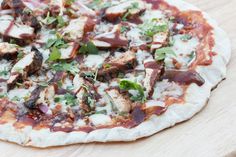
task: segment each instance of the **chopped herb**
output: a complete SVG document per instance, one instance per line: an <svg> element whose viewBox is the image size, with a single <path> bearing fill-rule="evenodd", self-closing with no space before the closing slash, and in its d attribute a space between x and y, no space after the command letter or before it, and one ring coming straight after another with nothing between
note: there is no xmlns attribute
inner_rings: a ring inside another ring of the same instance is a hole
<svg viewBox="0 0 236 157"><path fill-rule="evenodd" d="M43 87L47 87L48 85L48 83L46 82L39 82L38 85Z"/></svg>
<svg viewBox="0 0 236 157"><path fill-rule="evenodd" d="M60 97L55 97L54 100L56 103L60 102L61 98L60 100Z"/></svg>
<svg viewBox="0 0 236 157"><path fill-rule="evenodd" d="M9 72L9 71L5 66L4 69L0 71L0 76L7 76Z"/></svg>
<svg viewBox="0 0 236 157"><path fill-rule="evenodd" d="M76 1L74 0L66 0L65 3L67 5L71 5Z"/></svg>
<svg viewBox="0 0 236 157"><path fill-rule="evenodd" d="M180 39L185 42L191 39L193 37L191 35L187 34L186 34L182 36L181 37Z"/></svg>
<svg viewBox="0 0 236 157"><path fill-rule="evenodd" d="M79 73L79 69L77 64L76 63L76 62L67 63L65 62L59 62L61 63L56 63L51 66L52 70L57 71L55 72L65 71L69 72L74 75L78 74Z"/></svg>
<svg viewBox="0 0 236 157"><path fill-rule="evenodd" d="M0 94L0 98L3 98L7 96L6 94Z"/></svg>
<svg viewBox="0 0 236 157"><path fill-rule="evenodd" d="M21 99L17 96L15 96L10 100L15 101L20 101Z"/></svg>
<svg viewBox="0 0 236 157"><path fill-rule="evenodd" d="M46 46L45 46L47 49L53 47L55 47L59 49L62 48L67 48L68 46L62 38L58 38L56 39L49 39L47 42Z"/></svg>
<svg viewBox="0 0 236 157"><path fill-rule="evenodd" d="M86 54L98 54L98 51L97 47L91 42L89 42L85 44L82 44L80 50L79 48L79 53Z"/></svg>
<svg viewBox="0 0 236 157"><path fill-rule="evenodd" d="M111 65L107 63L103 65L105 69L109 69L111 66Z"/></svg>
<svg viewBox="0 0 236 157"><path fill-rule="evenodd" d="M140 25L139 26L140 30L141 29L143 34L149 37L152 37L156 34L161 32L165 32L168 31L168 25L167 23L159 24L158 24L157 20L158 21L157 19L153 19L150 21L148 21Z"/></svg>
<svg viewBox="0 0 236 157"><path fill-rule="evenodd" d="M17 55L18 60L19 59L22 59L24 57L24 53L21 51L19 51Z"/></svg>
<svg viewBox="0 0 236 157"><path fill-rule="evenodd" d="M138 94L137 95L133 95L131 98L131 100L136 101L145 102L146 100L146 98L144 92L144 88L140 87L142 86L138 84L138 83L127 80L121 80L119 84L119 88L123 90L134 90L138 91Z"/></svg>
<svg viewBox="0 0 236 157"><path fill-rule="evenodd" d="M65 100L67 105L74 106L76 105L77 101L76 100L76 96L72 95L73 94L66 93L64 96L64 100Z"/></svg>
<svg viewBox="0 0 236 157"><path fill-rule="evenodd" d="M128 29L128 27L126 26L121 26L121 30L120 28L121 33L123 33L127 31Z"/></svg>
<svg viewBox="0 0 236 157"><path fill-rule="evenodd" d="M54 46L52 49L48 60L50 61L54 61L60 59L61 55L60 51L58 50L59 49Z"/></svg>
<svg viewBox="0 0 236 157"><path fill-rule="evenodd" d="M42 20L42 24L43 23L47 25L49 25L57 21L58 20L54 17L50 16L50 12L48 12L46 18Z"/></svg>
<svg viewBox="0 0 236 157"><path fill-rule="evenodd" d="M93 80L95 82L97 78L97 76L98 70L94 71L96 72L85 72L81 73L81 75L80 76L86 79Z"/></svg>
<svg viewBox="0 0 236 157"><path fill-rule="evenodd" d="M57 23L58 21L57 27L62 28L60 27L64 27L66 23L63 18L62 16L57 16Z"/></svg>
<svg viewBox="0 0 236 157"><path fill-rule="evenodd" d="M157 61L164 60L166 57L166 55L171 55L176 56L175 52L169 47L166 47L158 49L155 51L155 58Z"/></svg>
<svg viewBox="0 0 236 157"><path fill-rule="evenodd" d="M57 104L58 103L64 101L65 101L66 105L74 106L78 103L76 98L77 97L69 93L67 93L61 97L55 97L54 100Z"/></svg>

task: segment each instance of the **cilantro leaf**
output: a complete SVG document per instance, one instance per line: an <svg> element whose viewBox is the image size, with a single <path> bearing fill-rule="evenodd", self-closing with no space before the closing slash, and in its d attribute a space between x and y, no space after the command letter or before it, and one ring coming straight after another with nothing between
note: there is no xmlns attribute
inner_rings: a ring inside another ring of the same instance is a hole
<svg viewBox="0 0 236 157"><path fill-rule="evenodd" d="M175 52L169 47L165 47L163 48L157 49L155 52L155 58L157 61L164 60L167 54L170 55L176 56Z"/></svg>
<svg viewBox="0 0 236 157"><path fill-rule="evenodd" d="M64 62L59 62L61 63L57 63L53 64L51 68L53 68L51 69L57 72L64 71L70 72L71 74L75 75L79 73L79 69L75 62L68 63Z"/></svg>
<svg viewBox="0 0 236 157"><path fill-rule="evenodd" d="M86 54L98 54L98 50L96 46L91 42L89 41L88 43L84 44L82 44L80 50L79 48L79 53Z"/></svg>
<svg viewBox="0 0 236 157"><path fill-rule="evenodd" d="M133 95L131 98L131 100L136 101L145 102L146 100L145 93L144 95L144 90L138 83L127 80L121 80L119 84L119 88L123 90L134 90L138 91L138 94L137 95Z"/></svg>
<svg viewBox="0 0 236 157"><path fill-rule="evenodd" d="M192 36L188 34L183 34L185 35L181 36L180 40L181 38L181 40L186 42L187 41L191 39L192 37Z"/></svg>
<svg viewBox="0 0 236 157"><path fill-rule="evenodd" d="M168 24L166 23L158 24L157 19L152 19L151 21L147 21L140 25L139 26L139 27L142 31L143 34L149 37L153 37L156 34L160 32L164 32L168 31Z"/></svg>
<svg viewBox="0 0 236 157"><path fill-rule="evenodd" d="M59 52L58 48L56 48L55 46L53 47L48 60L50 61L54 61L60 59L61 55L60 50Z"/></svg>

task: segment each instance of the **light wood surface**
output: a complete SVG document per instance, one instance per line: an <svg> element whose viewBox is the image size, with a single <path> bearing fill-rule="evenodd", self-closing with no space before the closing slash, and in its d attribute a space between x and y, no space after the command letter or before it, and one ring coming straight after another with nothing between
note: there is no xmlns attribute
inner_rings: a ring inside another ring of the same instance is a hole
<svg viewBox="0 0 236 157"><path fill-rule="evenodd" d="M236 156L236 13L235 9L236 5L236 0L186 0L189 2L194 4L203 10L209 13L229 35L231 39L233 52L231 61L228 67L228 75L226 80L222 82L214 92L208 105L197 115L189 121L178 125L174 127L163 131L151 137L136 141L137 142L123 143L113 143L103 144L99 143L93 144L81 144L69 146L46 149L25 148L14 144L0 141L0 156L3 157L78 157L95 157L99 156L106 157L126 156L135 157L164 157L181 156L188 157L186 156L192 157L196 156L203 157L211 157L226 156L231 157Z"/></svg>

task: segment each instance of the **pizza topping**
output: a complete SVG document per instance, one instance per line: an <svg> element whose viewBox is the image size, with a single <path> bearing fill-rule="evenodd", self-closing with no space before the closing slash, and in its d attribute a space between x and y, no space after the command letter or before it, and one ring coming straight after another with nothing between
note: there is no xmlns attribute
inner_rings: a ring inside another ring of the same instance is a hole
<svg viewBox="0 0 236 157"><path fill-rule="evenodd" d="M163 79L168 79L169 81L173 81L178 83L181 84L188 85L194 83L195 83L199 86L202 86L205 82L203 78L195 71L182 71L170 70L166 70L162 78Z"/></svg>
<svg viewBox="0 0 236 157"><path fill-rule="evenodd" d="M110 59L107 63L103 64L102 69L101 67L98 71L98 80L102 81L111 80L113 78L118 76L120 72L121 73L125 73L128 70L133 70L136 65L136 60L135 53L131 51L126 51L128 52L122 53L119 57Z"/></svg>
<svg viewBox="0 0 236 157"><path fill-rule="evenodd" d="M8 86L8 89L12 89L14 86L18 81L23 79L30 75L31 75L40 70L42 63L43 58L41 53L34 47L33 47L31 52L30 53L26 55L15 64L11 70L11 75L7 82Z"/></svg>
<svg viewBox="0 0 236 157"><path fill-rule="evenodd" d="M4 16L0 16L0 25L1 23L0 33L1 35L6 36L12 37L17 39L21 39L26 38L30 39L34 37L34 28L31 27L27 25L23 25L16 22L15 22L13 17L8 15L2 15Z"/></svg>
<svg viewBox="0 0 236 157"><path fill-rule="evenodd" d="M92 31L95 24L95 23L90 17L84 16L82 16L76 19L71 20L69 24L65 29L64 27L63 34L61 35L65 35L66 39L71 41L80 40L81 40L86 32L91 31Z"/></svg>
<svg viewBox="0 0 236 157"><path fill-rule="evenodd" d="M124 2L114 6L110 7L106 9L105 14L106 19L113 22L117 20L118 19L127 20L127 18L129 18L135 15L137 15L145 11L145 5L142 1L138 0L132 0L130 1Z"/></svg>
<svg viewBox="0 0 236 157"><path fill-rule="evenodd" d="M9 59L13 59L17 57L18 47L18 46L14 44L10 44L6 42L2 42L1 44L0 42L0 58Z"/></svg>
<svg viewBox="0 0 236 157"><path fill-rule="evenodd" d="M133 101L137 101L142 102L146 101L146 98L144 92L144 88L139 84L138 83L127 80L121 80L119 85L120 89L125 90L127 90L131 92L132 94L133 95L129 98ZM134 92L131 91L136 91Z"/></svg>
<svg viewBox="0 0 236 157"><path fill-rule="evenodd" d="M108 90L106 91L111 100L113 105L115 106L112 106L116 108L114 109L119 111L117 112L124 113L129 113L131 109L132 102L124 96L121 94L120 93L117 89L110 89L112 90Z"/></svg>
<svg viewBox="0 0 236 157"><path fill-rule="evenodd" d="M153 89L157 81L161 79L160 78L162 74L164 71L164 64L163 62L149 61L144 63L145 69L144 88L145 86L146 90L147 94L148 92L148 96L151 96L153 92Z"/></svg>
<svg viewBox="0 0 236 157"><path fill-rule="evenodd" d="M106 33L98 35L99 36L95 36L95 38L91 41L93 42L95 46L102 48L119 48L128 46L128 40L120 34L120 26L118 25L116 25L111 32Z"/></svg>

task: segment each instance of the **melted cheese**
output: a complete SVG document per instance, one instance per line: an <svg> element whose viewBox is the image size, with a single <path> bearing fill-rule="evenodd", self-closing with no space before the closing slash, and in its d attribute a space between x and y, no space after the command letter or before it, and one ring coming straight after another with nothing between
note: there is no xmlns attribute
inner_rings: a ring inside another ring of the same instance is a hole
<svg viewBox="0 0 236 157"><path fill-rule="evenodd" d="M183 90L180 86L173 82L171 82L171 83L166 80L165 80L161 82L157 82L154 88L154 92L152 98L155 100L159 99L163 99L167 96L172 97L176 97L176 98L182 95L183 94Z"/></svg>
<svg viewBox="0 0 236 157"><path fill-rule="evenodd" d="M191 55L196 49L199 43L199 41L198 39L194 37L189 40L185 41L181 40L181 37L183 37L183 35L175 35L174 37L173 35L174 44L172 48L174 52L175 52L177 56L175 57L172 56L174 55L167 55L166 59L165 60L166 66L170 68L173 67L173 61L172 63L173 58L177 60L183 66L180 68L187 68L189 64L190 61L191 63Z"/></svg>
<svg viewBox="0 0 236 157"><path fill-rule="evenodd" d="M102 114L93 114L95 115L91 115L89 118L90 122L94 124L92 125L98 126L99 125L103 125L110 124L112 121L110 117L111 116L109 116Z"/></svg>
<svg viewBox="0 0 236 157"><path fill-rule="evenodd" d="M102 53L98 52L101 54L97 55L88 55L84 60L84 64L86 67L93 68L97 68L103 64L105 60L109 55L109 51L108 53Z"/></svg>

